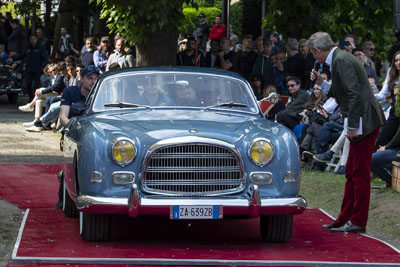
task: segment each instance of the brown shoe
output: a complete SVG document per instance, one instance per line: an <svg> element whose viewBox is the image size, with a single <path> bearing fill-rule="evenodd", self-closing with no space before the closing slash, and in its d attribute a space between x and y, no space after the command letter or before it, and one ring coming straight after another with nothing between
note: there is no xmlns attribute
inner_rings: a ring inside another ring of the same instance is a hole
<svg viewBox="0 0 400 267"><path fill-rule="evenodd" d="M344 224L339 223L335 220L336 221L331 222L333 223L327 224L322 225L322 228L326 230L329 230L333 228L337 228L343 226Z"/></svg>

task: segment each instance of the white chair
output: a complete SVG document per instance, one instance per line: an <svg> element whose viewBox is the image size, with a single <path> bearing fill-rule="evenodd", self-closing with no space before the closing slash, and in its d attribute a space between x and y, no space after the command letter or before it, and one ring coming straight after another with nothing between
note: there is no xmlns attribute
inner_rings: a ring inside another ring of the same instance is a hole
<svg viewBox="0 0 400 267"><path fill-rule="evenodd" d="M328 163L327 164L326 171L330 171L332 167L333 168L335 169L332 171L336 172L340 167L342 153L342 149L341 148L338 152L334 153L330 162Z"/></svg>

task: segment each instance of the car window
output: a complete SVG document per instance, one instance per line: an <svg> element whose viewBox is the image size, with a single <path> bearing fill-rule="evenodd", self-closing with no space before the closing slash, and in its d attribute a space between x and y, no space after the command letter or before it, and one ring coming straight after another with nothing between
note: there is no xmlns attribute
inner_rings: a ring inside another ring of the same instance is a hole
<svg viewBox="0 0 400 267"><path fill-rule="evenodd" d="M237 110L251 112L258 112L255 100L247 83L237 79L224 76L199 73L169 73L125 73L108 77L101 82L98 88L93 105L93 111L101 111L125 107L128 108L144 107L171 107L175 108L179 107L200 108L215 108Z"/></svg>

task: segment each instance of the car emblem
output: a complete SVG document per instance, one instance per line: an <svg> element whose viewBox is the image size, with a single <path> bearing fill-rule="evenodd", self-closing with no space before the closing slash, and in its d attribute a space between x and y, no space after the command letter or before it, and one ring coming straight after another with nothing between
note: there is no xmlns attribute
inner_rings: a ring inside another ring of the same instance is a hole
<svg viewBox="0 0 400 267"><path fill-rule="evenodd" d="M198 131L198 130L193 128L188 130L190 131L188 132L193 133L197 133Z"/></svg>

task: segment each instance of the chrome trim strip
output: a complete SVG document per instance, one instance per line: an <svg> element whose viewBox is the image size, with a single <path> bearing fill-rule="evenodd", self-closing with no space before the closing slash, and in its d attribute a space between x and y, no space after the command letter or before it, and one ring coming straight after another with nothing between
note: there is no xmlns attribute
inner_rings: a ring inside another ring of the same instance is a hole
<svg viewBox="0 0 400 267"><path fill-rule="evenodd" d="M244 207L248 207L250 202L246 199L160 199L142 198L140 202L141 206L145 207L146 206L159 206L182 205L215 205Z"/></svg>
<svg viewBox="0 0 400 267"><path fill-rule="evenodd" d="M198 143L207 144L219 145L220 146L227 147L233 150L237 150L236 146L230 143L220 139L204 137L196 136L185 136L183 137L171 138L162 140L150 146L148 150L148 153L150 153L157 149L167 146L173 145L186 144Z"/></svg>
<svg viewBox="0 0 400 267"><path fill-rule="evenodd" d="M92 205L110 205L127 206L128 204L128 198L112 198L98 197L83 195L81 195L77 197L75 202L77 209L81 209L86 208Z"/></svg>
<svg viewBox="0 0 400 267"><path fill-rule="evenodd" d="M132 198L131 196L128 202L128 198L107 198L87 196L87 195L77 197L76 201L76 205L78 209L86 208L92 205L113 205L128 206L128 203L133 209L137 207L165 206L176 205L221 205L229 207L249 207L253 203L253 199L249 201L248 199L212 199L202 198L198 199L178 198L177 199L173 198L170 199L166 198L139 198L136 184L133 185L131 191ZM288 198L262 198L258 199L256 191L254 195L255 204L260 203L259 207L263 207L284 206L306 208L307 204L306 200L302 197ZM255 191L259 190L254 189Z"/></svg>

